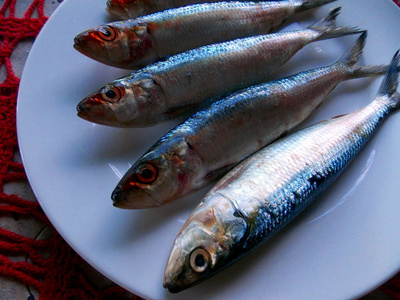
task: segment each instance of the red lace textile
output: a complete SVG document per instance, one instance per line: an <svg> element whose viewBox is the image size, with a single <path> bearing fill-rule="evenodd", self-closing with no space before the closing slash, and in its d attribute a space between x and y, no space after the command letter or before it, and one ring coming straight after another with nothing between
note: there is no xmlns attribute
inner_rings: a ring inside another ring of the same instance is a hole
<svg viewBox="0 0 400 300"><path fill-rule="evenodd" d="M69 299L73 298L84 299L141 299L112 284L102 290L94 284L85 273L83 268L84 262L66 243L53 228L37 203L25 200L17 195L9 195L4 192L4 184L26 181L26 177L23 166L15 161L15 154L18 149L16 133L16 103L19 80L15 75L12 68L10 57L17 44L24 39L35 38L47 19L43 12L44 0L34 0L22 18L15 17L15 10L16 0L5 0L0 10L0 69L6 69L6 76L0 87L0 217L19 220L41 222L52 233L44 239L37 239L33 237L27 237L0 227L0 275L25 284L39 293L40 299ZM400 299L400 276L398 275L379 289L395 299ZM393 1L399 5L398 0ZM26 259L17 260L21 257Z"/></svg>
<svg viewBox="0 0 400 300"><path fill-rule="evenodd" d="M84 262L63 240L55 230L47 230L53 232L46 240L38 240L26 237L0 227L0 275L11 278L25 284L39 293L40 299L139 299L116 285L112 285L103 290L99 290L89 279L82 270ZM4 185L11 182L25 181L26 177L22 164L15 162L14 155L18 148L16 133L16 103L19 80L15 75L12 68L10 57L17 44L24 39L35 38L48 18L43 13L44 0L34 0L21 19L15 16L16 0L5 0L0 11L0 68L6 68L6 77L0 86L0 218L12 217L25 220L34 219L38 222L43 222L45 226L52 228L49 222L37 203L25 200L18 196L4 193ZM16 257L27 257L22 261L16 261Z"/></svg>

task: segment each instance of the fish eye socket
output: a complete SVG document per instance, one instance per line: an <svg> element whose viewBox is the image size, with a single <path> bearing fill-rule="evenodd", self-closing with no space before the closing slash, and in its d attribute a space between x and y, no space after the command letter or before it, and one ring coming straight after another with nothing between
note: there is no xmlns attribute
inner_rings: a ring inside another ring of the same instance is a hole
<svg viewBox="0 0 400 300"><path fill-rule="evenodd" d="M203 272L208 268L209 264L209 255L207 251L201 248L198 248L193 251L190 256L190 266L192 270L198 273L202 273Z"/></svg>
<svg viewBox="0 0 400 300"><path fill-rule="evenodd" d="M99 34L100 38L106 41L112 41L116 38L117 34L116 30L113 27L109 26L104 26L99 30Z"/></svg>
<svg viewBox="0 0 400 300"><path fill-rule="evenodd" d="M144 164L146 165L141 166L138 171L137 173L137 177L141 184L142 183L148 184L154 182L157 177L157 170L153 165L149 164Z"/></svg>
<svg viewBox="0 0 400 300"><path fill-rule="evenodd" d="M117 87L109 87L111 88L106 88L102 93L102 97L105 101L114 103L120 100L123 96L123 92L121 88Z"/></svg>

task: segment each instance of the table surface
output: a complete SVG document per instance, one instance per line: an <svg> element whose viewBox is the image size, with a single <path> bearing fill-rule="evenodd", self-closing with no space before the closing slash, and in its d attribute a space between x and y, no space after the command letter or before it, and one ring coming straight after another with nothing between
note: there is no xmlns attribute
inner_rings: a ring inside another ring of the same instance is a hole
<svg viewBox="0 0 400 300"><path fill-rule="evenodd" d="M8 278L0 277L0 284L2 288L0 291L0 299L29 299L39 299L37 293L32 288L28 288L19 282ZM19 220L17 221L12 218L2 217L0 220L0 227L20 234L29 237L35 237L39 231L43 228L43 222L32 220ZM20 78L22 73L23 67L28 55L33 42L29 40L20 43L15 49L11 57L12 65L15 75ZM16 194L25 200L36 201L35 197L28 183L26 182L19 182L5 185L4 190L5 194ZM110 284L109 280L87 265L85 269L97 282L98 286L105 286ZM361 298L364 300L387 300L394 299L378 289ZM62 0L45 0L44 12L46 16L50 16L59 5L61 4ZM33 0L16 1L16 16L22 16ZM0 83L5 77L5 71L3 67L0 71ZM0 8L4 4L5 0L0 0ZM13 257L14 260L25 259L20 257ZM15 160L19 160L19 156L17 152Z"/></svg>

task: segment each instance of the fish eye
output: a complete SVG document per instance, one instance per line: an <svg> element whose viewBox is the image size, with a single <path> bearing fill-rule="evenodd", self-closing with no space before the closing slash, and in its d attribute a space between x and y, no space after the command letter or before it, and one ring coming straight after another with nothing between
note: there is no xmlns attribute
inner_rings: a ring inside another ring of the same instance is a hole
<svg viewBox="0 0 400 300"><path fill-rule="evenodd" d="M190 256L190 266L192 270L198 273L204 272L208 267L209 263L209 255L207 251L201 248L198 248L193 251Z"/></svg>
<svg viewBox="0 0 400 300"><path fill-rule="evenodd" d="M157 170L153 165L149 164L144 164L146 165L141 166L137 172L137 179L142 183L148 184L154 182L154 181L157 177Z"/></svg>
<svg viewBox="0 0 400 300"><path fill-rule="evenodd" d="M102 98L106 101L114 103L118 101L122 98L123 94L123 90L121 88L117 87L111 87L103 90L102 94Z"/></svg>
<svg viewBox="0 0 400 300"><path fill-rule="evenodd" d="M99 30L99 34L100 38L101 38L106 41L112 41L116 38L117 34L116 30L113 27L109 26L104 26Z"/></svg>

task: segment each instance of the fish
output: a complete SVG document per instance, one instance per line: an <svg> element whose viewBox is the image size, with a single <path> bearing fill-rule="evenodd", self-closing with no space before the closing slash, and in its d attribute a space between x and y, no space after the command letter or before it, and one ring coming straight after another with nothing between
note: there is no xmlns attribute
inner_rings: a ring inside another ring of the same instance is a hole
<svg viewBox="0 0 400 300"><path fill-rule="evenodd" d="M190 215L175 240L166 265L163 282L163 286L171 292L175 293L194 285L215 274L244 256L271 237L299 214L331 185L357 155L387 117L400 108L400 94L397 90L400 54L397 50L377 95L371 103L358 111L320 122L279 140L271 145L264 148L238 165L212 188Z"/></svg>
<svg viewBox="0 0 400 300"><path fill-rule="evenodd" d="M219 178L248 156L285 134L309 116L324 100L335 87L342 81L355 78L384 74L388 66L356 66L366 41L367 34L365 31L358 39L354 46L338 61L332 65L303 72L285 78L244 89L201 110L168 133L150 148L123 176L112 193L113 206L128 209L141 209L161 206L183 197L208 185Z"/></svg>
<svg viewBox="0 0 400 300"><path fill-rule="evenodd" d="M245 38L201 47L173 56L168 59L149 66L113 81L81 100L77 106L77 115L81 118L91 122L114 127L141 127L152 126L182 116L186 116L239 89L264 82L270 78L271 74L283 65L303 47L312 42L362 32L359 28L351 27L335 27L335 20L341 9L337 8L329 13L327 17L305 29L296 31L290 31Z"/></svg>
<svg viewBox="0 0 400 300"><path fill-rule="evenodd" d="M201 3L209 3L218 2L218 0L165 0L161 1L157 0L107 0L106 5L106 11L112 15L121 19L131 19L140 16L162 11L173 8L189 5Z"/></svg>
<svg viewBox="0 0 400 300"><path fill-rule="evenodd" d="M234 1L211 3L206 3L172 9L136 19L109 23L89 29L77 35L74 39L74 48L81 53L99 62L115 67L136 70L161 59L192 49L207 45L271 32L286 19L293 14L332 2L337 0L299 0L295 1L243 2Z"/></svg>

